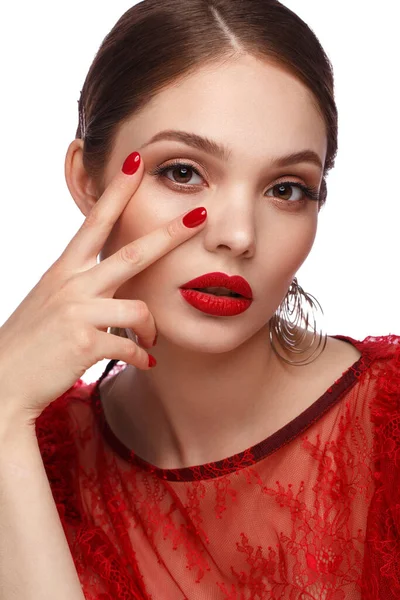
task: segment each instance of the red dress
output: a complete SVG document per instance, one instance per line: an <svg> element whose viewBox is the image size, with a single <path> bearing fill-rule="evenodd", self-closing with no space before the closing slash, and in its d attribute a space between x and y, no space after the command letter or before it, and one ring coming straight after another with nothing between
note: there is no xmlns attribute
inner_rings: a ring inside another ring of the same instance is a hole
<svg viewBox="0 0 400 600"><path fill-rule="evenodd" d="M87 385L81 379L47 408L37 420L36 429L45 467L86 600L265 600L281 598L287 600L391 600L400 598L400 335L368 337L363 341L335 335L357 347L363 355L306 410L263 442L224 460L194 467L168 470L156 468L135 455L115 437L104 418L98 392L100 380L126 365L111 361L98 381Z"/></svg>

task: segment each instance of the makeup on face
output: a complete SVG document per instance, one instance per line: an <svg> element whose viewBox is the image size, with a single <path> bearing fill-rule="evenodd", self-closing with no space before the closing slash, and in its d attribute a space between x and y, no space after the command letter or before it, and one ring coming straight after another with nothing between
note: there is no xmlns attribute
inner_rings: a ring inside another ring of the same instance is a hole
<svg viewBox="0 0 400 600"><path fill-rule="evenodd" d="M234 275L230 276L224 273L218 272L213 272L202 275L184 284L180 287L181 296L192 306L205 313L217 316L234 316L247 310L250 306L253 300L253 295L251 287L247 280L238 275Z"/></svg>
<svg viewBox="0 0 400 600"><path fill-rule="evenodd" d="M186 289L180 289L181 294L185 301L198 310L211 315L218 316L235 316L244 312L251 306L252 300L244 298L240 298L225 296L219 296L208 292Z"/></svg>

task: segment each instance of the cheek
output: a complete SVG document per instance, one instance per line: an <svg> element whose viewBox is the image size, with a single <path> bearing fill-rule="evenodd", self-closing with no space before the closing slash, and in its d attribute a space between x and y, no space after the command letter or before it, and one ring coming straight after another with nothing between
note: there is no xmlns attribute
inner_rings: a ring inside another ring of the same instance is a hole
<svg viewBox="0 0 400 600"><path fill-rule="evenodd" d="M124 245L140 238L159 226L156 214L149 205L149 196L146 197L137 191L135 195L130 201L120 218L120 234Z"/></svg>
<svg viewBox="0 0 400 600"><path fill-rule="evenodd" d="M317 219L300 219L296 222L292 223L288 223L284 226L274 227L270 232L266 240L266 252L273 257L275 261L284 261L303 260L309 253L313 246L317 230Z"/></svg>
<svg viewBox="0 0 400 600"><path fill-rule="evenodd" d="M154 189L151 194L144 183L137 191L130 201L114 227L107 243L107 253L104 258L117 251L121 248L145 236L174 218L175 214L164 214L170 210L169 205L154 198ZM147 302L158 289L163 275L168 278L170 260L175 266L175 270L179 267L171 256L167 254L121 285L114 295L115 298L122 298L140 299Z"/></svg>
<svg viewBox="0 0 400 600"><path fill-rule="evenodd" d="M119 233L121 244L126 244L148 234L157 229L165 225L172 220L187 211L187 205L180 208L170 195L163 194L159 187L146 181L144 181L129 202L126 208L120 218Z"/></svg>
<svg viewBox="0 0 400 600"><path fill-rule="evenodd" d="M116 253L122 248L140 239L161 225L155 218L154 214L150 215L143 210L139 211L134 205L132 201L130 202L114 226L100 254L101 261ZM146 273L151 272L151 264L144 272L137 275L124 283L117 291L114 296L117 298L126 298L133 297L128 290L138 289L138 285L141 279L146 277Z"/></svg>
<svg viewBox="0 0 400 600"><path fill-rule="evenodd" d="M160 295L160 290L164 289L167 294L172 288L178 287L179 280L179 264L173 262L168 254L159 259L142 271L138 273L120 286L114 295L115 298L124 299L137 299L143 301L150 306L153 305L153 301L158 299Z"/></svg>
<svg viewBox="0 0 400 600"><path fill-rule="evenodd" d="M133 242L138 240L162 225L164 221L161 220L156 211L146 207L146 198L142 197L137 193L130 201L114 226L107 242L108 255L115 252L119 249ZM147 199L147 207L148 205L148 197Z"/></svg>
<svg viewBox="0 0 400 600"><path fill-rule="evenodd" d="M305 220L300 219L298 222L289 224L287 227L277 227L266 237L263 251L264 255L264 264L269 265L269 271L273 278L282 280L283 277L290 282L292 278L304 262L312 249L315 240L317 229L317 219L313 220L309 219Z"/></svg>

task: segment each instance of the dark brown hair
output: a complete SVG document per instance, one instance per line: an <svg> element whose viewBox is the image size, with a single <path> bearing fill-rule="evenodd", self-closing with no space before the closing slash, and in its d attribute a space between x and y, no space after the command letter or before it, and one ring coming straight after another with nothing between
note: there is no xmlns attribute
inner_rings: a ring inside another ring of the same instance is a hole
<svg viewBox="0 0 400 600"><path fill-rule="evenodd" d="M144 0L125 12L102 42L85 79L79 102L79 125L75 137L84 139L83 161L86 171L97 183L100 190L104 190L103 175L120 127L165 87L209 64L247 54L277 65L296 77L312 92L315 104L325 123L327 134L327 152L320 192L320 207L325 203L327 194L326 175L333 168L338 146L338 116L334 96L334 81L332 65L313 31L301 18L277 0ZM118 333L118 329L111 328L111 333Z"/></svg>

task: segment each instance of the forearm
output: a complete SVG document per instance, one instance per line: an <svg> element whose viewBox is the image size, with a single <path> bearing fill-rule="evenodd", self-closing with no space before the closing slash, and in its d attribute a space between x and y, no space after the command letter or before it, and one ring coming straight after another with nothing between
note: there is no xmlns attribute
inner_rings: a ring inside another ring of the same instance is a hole
<svg viewBox="0 0 400 600"><path fill-rule="evenodd" d="M84 596L53 497L40 452L34 429L18 427L6 432L3 421L0 433L0 600L84 600Z"/></svg>

